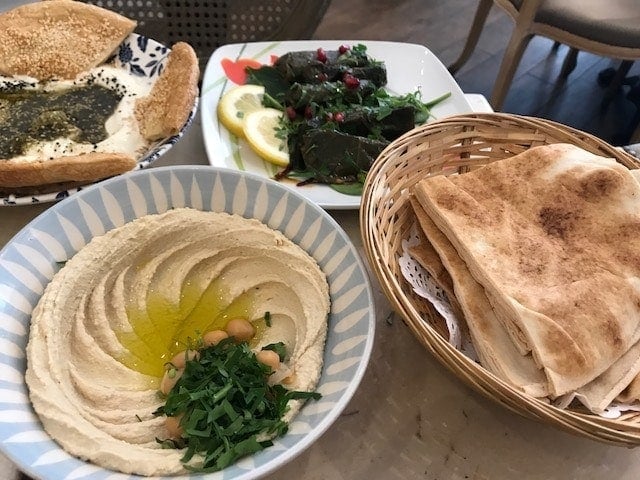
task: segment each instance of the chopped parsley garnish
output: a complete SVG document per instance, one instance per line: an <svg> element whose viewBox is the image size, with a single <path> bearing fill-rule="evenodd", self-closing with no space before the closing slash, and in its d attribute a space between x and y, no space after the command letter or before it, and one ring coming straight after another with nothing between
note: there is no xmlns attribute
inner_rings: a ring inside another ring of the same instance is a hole
<svg viewBox="0 0 640 480"><path fill-rule="evenodd" d="M202 349L198 359L187 361L183 375L167 396L165 404L153 414L180 417L180 425L184 432L181 439L156 439L165 448L186 448L182 461L186 468L193 471L210 472L223 469L246 455L252 454L272 445L272 439L287 433L288 425L282 418L289 408L288 401L295 399L320 399L320 394L313 392L292 391L279 384L269 385L268 380L271 369L258 361L246 342L236 343L230 337L215 345Z"/></svg>

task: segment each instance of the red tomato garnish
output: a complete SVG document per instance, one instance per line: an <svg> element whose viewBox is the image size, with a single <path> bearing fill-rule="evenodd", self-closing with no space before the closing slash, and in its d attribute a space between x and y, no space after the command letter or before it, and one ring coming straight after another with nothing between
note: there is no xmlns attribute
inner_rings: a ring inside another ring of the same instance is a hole
<svg viewBox="0 0 640 480"><path fill-rule="evenodd" d="M246 84L247 74L245 70L246 67L257 68L262 67L261 63L255 60L247 58L241 58L236 61L224 57L221 61L221 65L226 76L234 83L240 85Z"/></svg>

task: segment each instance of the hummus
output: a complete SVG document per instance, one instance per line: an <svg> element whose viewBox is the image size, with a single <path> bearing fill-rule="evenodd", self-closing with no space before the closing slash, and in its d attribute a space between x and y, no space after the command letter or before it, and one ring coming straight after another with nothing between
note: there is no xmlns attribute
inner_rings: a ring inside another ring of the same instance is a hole
<svg viewBox="0 0 640 480"><path fill-rule="evenodd" d="M223 213L203 212L185 208L142 217L92 240L54 276L33 313L27 352L26 380L33 405L46 430L67 452L109 469L143 475L164 475L184 472L180 450L164 450L154 439L168 437L163 419L152 414L163 402L157 392L165 363L201 333L223 327L229 319L240 316L254 323L258 332L252 345L257 350L270 343L283 342L289 355L285 365L294 371L288 389L313 391L321 373L329 307L327 279L313 258L280 233L257 221ZM290 419L301 405L291 402ZM270 326L264 324L265 311L270 313Z"/></svg>

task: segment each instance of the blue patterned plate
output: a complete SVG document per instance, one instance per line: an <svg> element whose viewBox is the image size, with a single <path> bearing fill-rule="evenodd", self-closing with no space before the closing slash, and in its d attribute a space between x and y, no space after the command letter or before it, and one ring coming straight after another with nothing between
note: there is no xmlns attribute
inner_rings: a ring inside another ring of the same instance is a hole
<svg viewBox="0 0 640 480"><path fill-rule="evenodd" d="M125 479L134 477L105 470L72 457L62 450L44 431L30 404L24 378L26 364L25 353L31 313L47 284L63 262L72 256L92 238L143 215L163 212L171 208L184 207L238 214L248 218L255 218L280 231L314 257L327 275L330 288L331 306L323 372L317 390L323 395L321 400L307 404L294 419L287 434L275 441L275 445L222 471L197 478L218 479L247 479L260 477L294 458L312 443L334 422L345 407L362 379L373 345L375 318L372 295L367 275L357 251L345 233L326 212L296 192L256 175L204 166L158 168L133 172L93 185L47 210L18 233L0 252L0 449L24 471L39 479Z"/></svg>
<svg viewBox="0 0 640 480"><path fill-rule="evenodd" d="M145 77L154 83L163 70L170 49L156 41L132 32L120 45L114 59L115 66L122 68L134 76ZM138 160L136 170L145 168L169 150L183 135L195 116L198 105L198 96L196 99L187 121L178 134L152 145L147 153ZM0 206L11 206L27 204L59 201L87 186L57 192L34 195L16 195L0 196Z"/></svg>

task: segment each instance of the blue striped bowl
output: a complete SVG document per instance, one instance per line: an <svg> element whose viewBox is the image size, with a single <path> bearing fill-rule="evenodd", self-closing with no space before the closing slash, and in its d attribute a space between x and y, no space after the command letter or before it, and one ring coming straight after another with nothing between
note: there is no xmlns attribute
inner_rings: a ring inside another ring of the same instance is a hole
<svg viewBox="0 0 640 480"><path fill-rule="evenodd" d="M372 295L367 275L355 248L345 233L326 212L300 195L270 180L251 174L202 166L183 166L136 171L92 186L55 205L31 222L0 251L0 449L25 472L37 478L58 480L87 478L116 480L139 477L108 471L70 456L46 434L30 404L24 376L26 366L25 347L28 339L30 316L46 285L64 262L96 236L141 216L180 207L239 214L248 218L255 218L280 231L314 257L328 277L332 302L323 371L317 390L322 394L322 400L307 404L294 419L287 434L276 441L274 446L245 459L220 472L194 477L212 479L244 479L257 478L279 467L303 451L331 425L346 406L362 379L373 344L375 318Z"/></svg>

